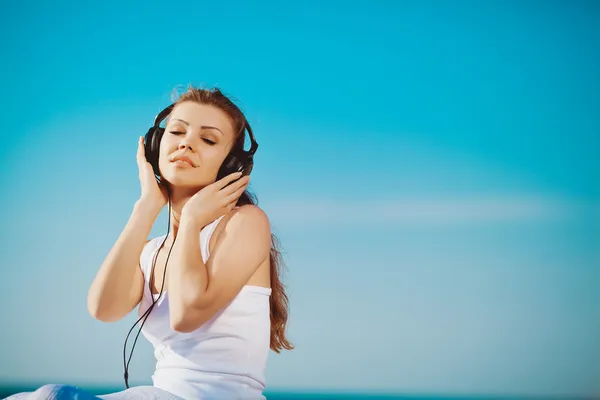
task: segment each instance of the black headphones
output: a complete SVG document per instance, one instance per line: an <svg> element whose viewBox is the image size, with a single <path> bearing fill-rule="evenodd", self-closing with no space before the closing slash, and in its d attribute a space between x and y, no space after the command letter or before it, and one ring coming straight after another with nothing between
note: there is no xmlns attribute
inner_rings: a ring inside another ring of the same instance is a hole
<svg viewBox="0 0 600 400"><path fill-rule="evenodd" d="M258 148L258 144L255 139L253 132L247 120L245 118L243 130L247 130L251 141L251 146L249 150L244 150L242 146L234 146L223 162L218 172L216 180L219 180L228 175L235 172L242 172L242 176L250 174L253 168L253 158L255 153ZM155 119L154 124L148 131L145 136L145 150L146 158L153 168L155 174L159 180L161 176L158 163L159 157L160 142L165 131L166 130L158 125L170 114L175 106L175 104L171 104L157 115ZM241 135L245 134L242 130Z"/></svg>
<svg viewBox="0 0 600 400"><path fill-rule="evenodd" d="M249 175L253 168L253 157L258 147L251 128L246 119L244 119L244 125L241 134L244 134L243 129L247 130L251 141L251 148L247 151L243 149L243 135L236 140L232 149L223 162L218 172L216 181L234 172L242 172L242 176ZM155 119L154 124L148 131L145 136L145 152L147 161L152 165L155 174L159 183L161 176L158 163L159 157L160 142L165 130L158 125L169 115L176 104L171 104L157 115ZM129 389L128 378L129 376L128 369L135 345L145 323L158 300L153 298L152 304L134 324L129 331L126 338L123 350L124 374L125 386ZM170 228L171 209L171 200L169 195L168 203L169 207L167 234L155 255L152 264L151 275L147 286L152 294L151 282L153 281L155 264L160 250L164 245L168 236ZM133 344L128 361L126 358L126 346L129 336L135 327L141 320L142 322ZM166 269L174 241L167 256L159 298L163 295L164 282L166 274Z"/></svg>

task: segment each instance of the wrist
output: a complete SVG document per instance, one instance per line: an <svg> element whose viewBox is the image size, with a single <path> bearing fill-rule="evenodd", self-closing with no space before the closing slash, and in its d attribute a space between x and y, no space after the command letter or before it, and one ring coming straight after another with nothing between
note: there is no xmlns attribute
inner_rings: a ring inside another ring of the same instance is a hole
<svg viewBox="0 0 600 400"><path fill-rule="evenodd" d="M180 229L190 230L199 232L206 224L202 218L198 216L194 216L187 212L184 209L181 214Z"/></svg>
<svg viewBox="0 0 600 400"><path fill-rule="evenodd" d="M154 217L158 217L163 207L161 204L157 204L153 202L146 199L141 198L136 201L134 205L134 210L138 210L146 214Z"/></svg>

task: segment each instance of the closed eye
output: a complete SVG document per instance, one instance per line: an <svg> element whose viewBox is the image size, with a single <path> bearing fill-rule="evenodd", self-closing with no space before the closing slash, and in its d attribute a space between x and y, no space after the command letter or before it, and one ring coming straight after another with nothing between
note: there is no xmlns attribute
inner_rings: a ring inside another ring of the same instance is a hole
<svg viewBox="0 0 600 400"><path fill-rule="evenodd" d="M212 146L216 144L216 142L210 139L206 138L202 138L203 141L209 145ZM186 132L178 131L170 131L171 134L178 135L184 135L185 133Z"/></svg>

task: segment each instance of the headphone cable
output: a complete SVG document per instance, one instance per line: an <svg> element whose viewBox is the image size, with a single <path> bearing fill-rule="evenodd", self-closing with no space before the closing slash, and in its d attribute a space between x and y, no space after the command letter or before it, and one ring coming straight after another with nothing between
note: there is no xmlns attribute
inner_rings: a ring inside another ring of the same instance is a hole
<svg viewBox="0 0 600 400"><path fill-rule="evenodd" d="M165 264L160 292L158 298L153 299L152 303L150 306L134 324L130 329L126 337L123 351L124 369L124 377L126 388L129 388L128 379L129 376L128 371L129 366L136 343L145 323L154 307L162 295L164 286L168 262L175 240L175 238L170 247ZM152 284L156 262L160 251L163 247L167 239L170 232L171 208L170 194L168 198L169 209L167 233L163 241L153 259L151 274L148 284L150 294L153 298L152 289ZM129 337L132 331L135 327L143 318L143 321L135 338L130 354L129 358L126 362L126 345Z"/></svg>

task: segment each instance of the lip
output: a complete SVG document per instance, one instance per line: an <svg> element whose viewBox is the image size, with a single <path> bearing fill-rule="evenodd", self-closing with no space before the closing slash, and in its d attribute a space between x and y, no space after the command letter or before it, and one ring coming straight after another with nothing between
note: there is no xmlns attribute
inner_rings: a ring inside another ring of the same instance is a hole
<svg viewBox="0 0 600 400"><path fill-rule="evenodd" d="M187 164L192 167L196 167L196 166L192 160L188 157L182 155L180 156L176 156L171 159L171 163L172 162L179 165L183 165Z"/></svg>

